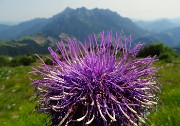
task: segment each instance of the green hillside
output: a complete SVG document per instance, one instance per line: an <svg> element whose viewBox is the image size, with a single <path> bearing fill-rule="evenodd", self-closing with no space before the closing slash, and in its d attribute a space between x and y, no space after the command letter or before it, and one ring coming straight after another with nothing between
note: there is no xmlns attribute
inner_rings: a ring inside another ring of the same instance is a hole
<svg viewBox="0 0 180 126"><path fill-rule="evenodd" d="M28 54L40 53L41 54L47 54L48 52L47 48L50 47L54 47L55 43L59 41L58 40L54 38L46 36L40 35L33 35L35 36L30 36L21 38L16 40L8 41L0 41L0 55L5 55L14 56Z"/></svg>

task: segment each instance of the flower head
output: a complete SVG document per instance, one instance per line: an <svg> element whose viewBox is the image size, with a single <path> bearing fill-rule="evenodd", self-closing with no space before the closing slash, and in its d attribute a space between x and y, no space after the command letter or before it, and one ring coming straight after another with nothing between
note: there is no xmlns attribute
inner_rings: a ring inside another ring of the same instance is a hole
<svg viewBox="0 0 180 126"><path fill-rule="evenodd" d="M42 77L41 79L33 80L32 84L36 86L38 97L38 104L37 106L38 110L46 113L50 115L52 119L51 122L52 125L94 125L103 126L108 125L127 126L132 125L136 126L140 122L145 123L145 114L156 106L158 99L156 95L160 90L155 74L158 70L150 64L157 60L154 58L148 57L140 59L135 57L143 45L139 43L132 48L131 45L131 37L127 38L121 34L113 37L111 31L105 35L103 31L100 35L100 39L94 36L90 36L87 42L81 43L77 42L76 39L69 39L65 45L62 41L56 44L61 53L61 57L56 52L49 48L50 53L52 56L51 60L53 64L52 66L45 64L43 60L39 68L33 68L33 73Z"/></svg>

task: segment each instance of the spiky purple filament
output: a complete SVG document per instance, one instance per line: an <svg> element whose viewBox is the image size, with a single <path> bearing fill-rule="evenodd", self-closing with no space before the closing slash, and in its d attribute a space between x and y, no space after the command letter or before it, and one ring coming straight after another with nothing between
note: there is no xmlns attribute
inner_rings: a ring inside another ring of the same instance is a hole
<svg viewBox="0 0 180 126"><path fill-rule="evenodd" d="M40 70L33 68L33 73L44 77L40 80L34 80L32 84L37 85L37 92L40 97L38 107L40 111L44 111L52 116L52 125L71 125L75 124L88 125L92 124L101 125L136 125L140 122L145 123L144 117L146 112L153 108L157 103L158 99L156 93L160 91L155 75L153 74L158 70L154 67L150 66L152 62L156 61L154 56L153 58L149 57L141 59L137 59L136 56L143 45L139 43L133 48L131 48L131 38L122 37L117 35L113 38L110 32L106 36L101 32L101 40L99 45L95 37L89 37L89 47L85 44L79 43L75 40L68 39L67 47L63 42L57 43L57 45L62 55L62 58L50 48L49 48L52 58L53 66L49 66L44 63L40 66Z"/></svg>

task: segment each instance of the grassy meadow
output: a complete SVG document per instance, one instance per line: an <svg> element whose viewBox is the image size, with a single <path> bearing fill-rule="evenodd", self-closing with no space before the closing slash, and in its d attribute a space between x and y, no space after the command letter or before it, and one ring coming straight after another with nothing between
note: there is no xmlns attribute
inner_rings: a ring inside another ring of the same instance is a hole
<svg viewBox="0 0 180 126"><path fill-rule="evenodd" d="M26 74L31 71L31 67L37 65L37 61L30 66L3 67L0 67L0 126L45 126L47 117L43 114L39 114L34 110L35 106L35 97L34 88L30 86L30 80L26 77L30 75ZM180 59L175 59L170 63L166 63L163 61L159 61L153 65L158 67L163 66L164 68L159 71L160 78L159 79L162 85L162 92L158 95L162 101L158 106L156 112L152 112L148 117L146 126L180 126Z"/></svg>

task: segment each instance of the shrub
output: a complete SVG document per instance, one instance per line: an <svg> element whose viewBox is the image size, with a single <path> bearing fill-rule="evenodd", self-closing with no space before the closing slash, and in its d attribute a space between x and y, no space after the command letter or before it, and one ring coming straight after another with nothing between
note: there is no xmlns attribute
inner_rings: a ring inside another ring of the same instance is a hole
<svg viewBox="0 0 180 126"><path fill-rule="evenodd" d="M36 57L34 55L28 54L27 55L23 55L14 57L13 58L11 61L11 66L15 67L16 66L22 65L27 66L36 61Z"/></svg>
<svg viewBox="0 0 180 126"><path fill-rule="evenodd" d="M0 67L7 66L10 64L10 58L6 56L0 56Z"/></svg>
<svg viewBox="0 0 180 126"><path fill-rule="evenodd" d="M177 57L177 55L173 49L167 46L162 43L152 43L154 44L147 45L142 49L141 50L138 54L138 57L143 57L152 56L156 55L160 60L165 60L167 62L171 62L174 57Z"/></svg>
<svg viewBox="0 0 180 126"><path fill-rule="evenodd" d="M44 61L46 65L53 65L53 61L49 59L47 59Z"/></svg>

